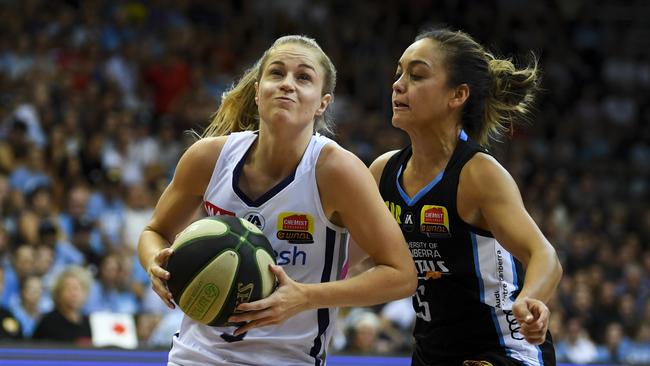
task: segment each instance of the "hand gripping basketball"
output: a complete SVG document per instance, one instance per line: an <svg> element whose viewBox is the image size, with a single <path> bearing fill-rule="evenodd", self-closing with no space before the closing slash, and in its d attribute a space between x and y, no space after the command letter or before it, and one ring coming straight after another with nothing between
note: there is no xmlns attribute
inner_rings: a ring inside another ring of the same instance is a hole
<svg viewBox="0 0 650 366"><path fill-rule="evenodd" d="M151 281L152 288L157 294L166 304L170 309L174 309L175 305L172 301L172 293L167 289L166 281L170 278L170 274L163 267L167 262L173 251L171 248L165 248L157 253L147 271Z"/></svg>

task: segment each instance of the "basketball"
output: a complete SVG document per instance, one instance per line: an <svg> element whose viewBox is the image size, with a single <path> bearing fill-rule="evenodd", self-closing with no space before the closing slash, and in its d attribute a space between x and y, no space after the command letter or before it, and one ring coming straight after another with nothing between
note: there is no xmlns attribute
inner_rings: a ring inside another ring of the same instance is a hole
<svg viewBox="0 0 650 366"><path fill-rule="evenodd" d="M240 303L256 301L270 295L275 287L275 276L269 271L269 264L275 264L273 250L267 238L255 225L243 219L231 216L215 216L201 219L192 223L179 234L172 245L173 252L168 261L166 268L170 274L167 284L175 302L186 315L201 323L212 326L234 325L227 322L228 317L233 314Z"/></svg>

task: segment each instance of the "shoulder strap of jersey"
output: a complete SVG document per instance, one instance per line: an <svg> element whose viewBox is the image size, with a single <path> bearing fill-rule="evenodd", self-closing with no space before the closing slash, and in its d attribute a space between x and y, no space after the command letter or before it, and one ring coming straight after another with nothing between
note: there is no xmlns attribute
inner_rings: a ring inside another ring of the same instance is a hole
<svg viewBox="0 0 650 366"><path fill-rule="evenodd" d="M388 162L387 162L382 171L380 182L379 186L380 192L388 192L386 191L395 188L395 178L398 170L411 155L412 149L410 144L389 158Z"/></svg>

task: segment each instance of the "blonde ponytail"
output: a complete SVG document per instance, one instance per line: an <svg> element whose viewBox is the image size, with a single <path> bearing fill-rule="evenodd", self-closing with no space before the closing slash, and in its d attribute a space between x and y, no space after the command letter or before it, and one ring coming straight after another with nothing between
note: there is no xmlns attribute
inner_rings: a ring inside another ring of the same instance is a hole
<svg viewBox="0 0 650 366"><path fill-rule="evenodd" d="M247 70L239 81L230 89L223 93L220 107L213 116L210 123L203 133L201 137L218 136L222 136L234 132L258 129L259 121L257 106L255 102L255 83L258 79L259 69L259 62Z"/></svg>

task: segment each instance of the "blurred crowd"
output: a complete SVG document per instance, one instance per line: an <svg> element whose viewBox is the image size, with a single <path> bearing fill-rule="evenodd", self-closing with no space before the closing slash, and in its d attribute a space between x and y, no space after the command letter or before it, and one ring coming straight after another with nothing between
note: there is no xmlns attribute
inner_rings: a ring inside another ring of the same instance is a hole
<svg viewBox="0 0 650 366"><path fill-rule="evenodd" d="M443 24L464 30L497 53L524 63L532 50L540 59L544 92L539 96L534 117L493 149L518 183L528 209L557 250L564 267L564 277L552 304L552 330L560 360L576 362L650 363L650 27L647 22L650 6L646 1L582 0L399 1L393 2L327 0L229 1L90 1L0 0L0 147L0 316L17 322L1 321L0 338L62 340L85 344L88 330L57 327L56 313L83 318L95 311L133 314L141 347L167 347L181 314L168 310L150 289L147 276L135 258L137 240L184 149L195 140L189 130L200 132L216 109L223 91L281 34L300 33L316 38L339 70L334 106L335 140L368 162L387 150L402 147L406 136L391 127L390 87L399 56L421 28ZM369 354L405 354L410 351L413 316L409 299L367 309L342 309L334 351Z"/></svg>

